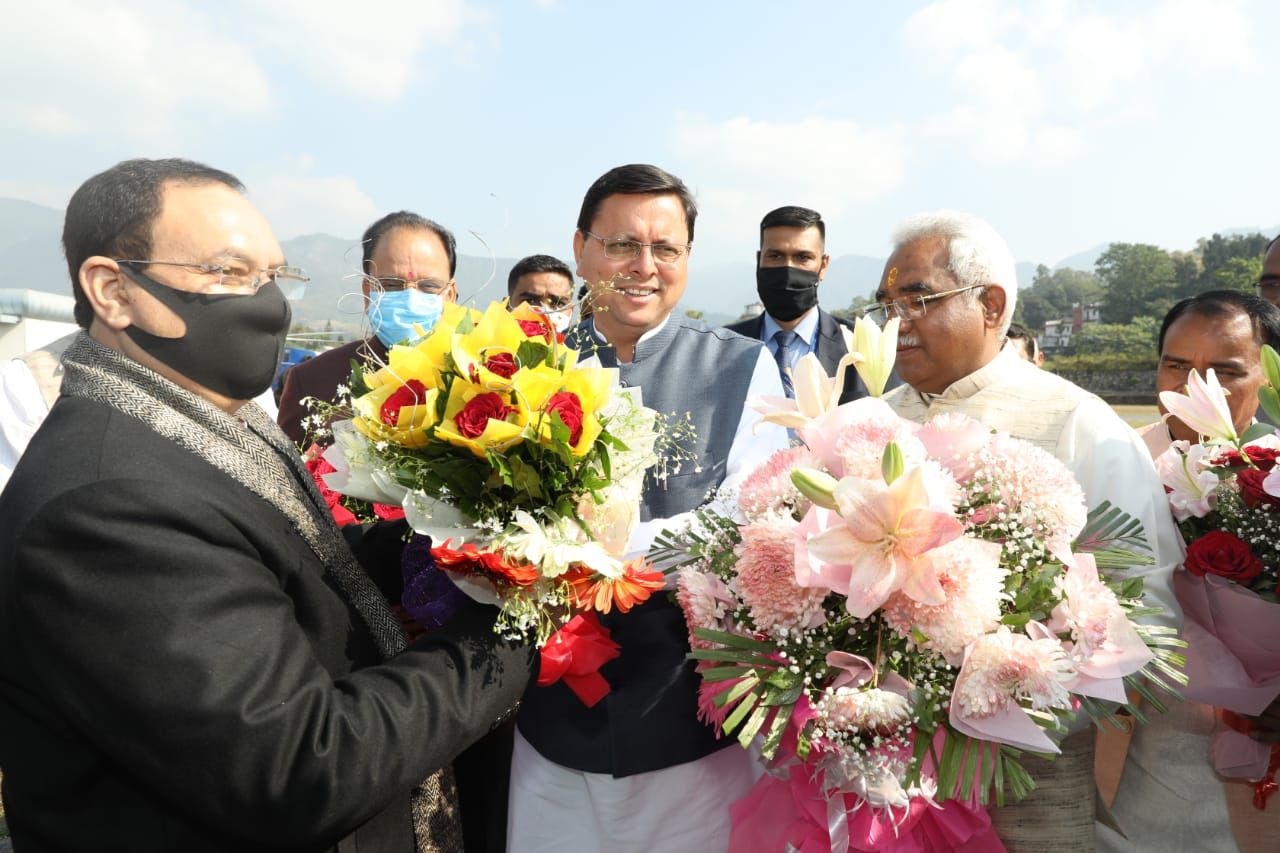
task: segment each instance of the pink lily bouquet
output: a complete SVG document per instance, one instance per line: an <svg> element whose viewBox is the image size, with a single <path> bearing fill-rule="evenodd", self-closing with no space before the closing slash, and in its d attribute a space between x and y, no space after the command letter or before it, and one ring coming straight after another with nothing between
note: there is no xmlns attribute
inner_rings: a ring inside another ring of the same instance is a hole
<svg viewBox="0 0 1280 853"><path fill-rule="evenodd" d="M1203 377L1191 371L1185 393L1161 392L1160 399L1166 410L1200 435L1200 443L1177 441L1155 462L1188 549L1183 571L1176 572L1173 586L1184 611L1184 638L1188 641L1186 697L1223 710L1211 743L1213 764L1221 775L1256 781L1254 805L1261 810L1276 787L1275 777L1280 766L1280 749L1247 737L1253 723L1240 715L1257 716L1280 697L1280 611L1276 606L1280 561L1280 442L1270 426L1257 423L1241 434L1236 430L1222 389L1212 368ZM1280 358L1270 346L1263 346L1262 364L1269 385L1260 389L1259 398L1270 417L1280 422Z"/></svg>
<svg viewBox="0 0 1280 853"><path fill-rule="evenodd" d="M836 378L828 378L811 355L797 365L794 400L753 400L767 420L796 430L804 444L777 453L746 480L737 496L740 519L703 510L695 526L661 538L654 559L679 566L677 592L701 674L701 713L724 732L758 748L769 769L734 810L732 849L784 850L1001 849L984 806L1024 797L1035 785L1018 760L1023 751L1048 756L1060 751L1055 741L1081 711L1098 721L1133 688L1161 709L1157 693L1179 682L1174 631L1132 621L1155 612L1141 605L1142 579L1113 580L1112 571L1149 562L1138 523L1107 504L1088 514L1082 491L1066 467L1046 452L961 416L942 416L921 427L900 417L880 398L896 352L897 320L879 329L860 319ZM837 406L843 375L853 364L874 396Z"/></svg>

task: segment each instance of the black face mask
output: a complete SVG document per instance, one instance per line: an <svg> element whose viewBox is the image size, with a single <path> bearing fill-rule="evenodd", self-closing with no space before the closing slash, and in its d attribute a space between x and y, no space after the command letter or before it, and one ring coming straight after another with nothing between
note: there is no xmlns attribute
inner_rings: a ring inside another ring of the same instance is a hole
<svg viewBox="0 0 1280 853"><path fill-rule="evenodd" d="M267 283L254 295L232 294L203 294L179 290L166 286L136 270L121 266L128 276L185 322L186 332L181 338L164 338L147 332L134 325L127 326L125 332L141 349L175 371L213 391L234 400L250 400L269 388L276 372L291 319L291 309L275 281Z"/></svg>
<svg viewBox="0 0 1280 853"><path fill-rule="evenodd" d="M800 268L785 266L781 267L757 267L756 273L758 295L766 311L777 320L785 322L798 318L818 304L817 290L819 278L818 273Z"/></svg>

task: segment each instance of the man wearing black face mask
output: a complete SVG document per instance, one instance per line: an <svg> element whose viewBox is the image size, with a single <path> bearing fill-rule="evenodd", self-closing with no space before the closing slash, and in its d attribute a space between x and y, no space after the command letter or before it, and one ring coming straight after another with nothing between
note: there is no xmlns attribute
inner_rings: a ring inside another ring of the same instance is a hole
<svg viewBox="0 0 1280 853"><path fill-rule="evenodd" d="M340 531L287 437L251 399L270 385L291 314L281 288L303 274L288 265L270 228L232 175L186 160L132 160L96 175L78 189L68 205L63 238L81 331L64 351L61 392L0 496L0 753L9 831L19 849L80 850L323 851L337 848L386 853L462 849L449 761L516 705L531 677L532 650L496 639L493 608L467 605L448 625L410 644L379 590L385 576L398 586L403 528Z"/></svg>
<svg viewBox="0 0 1280 853"><path fill-rule="evenodd" d="M765 310L764 315L728 325L729 330L763 341L777 363L788 396L794 396L791 375L799 358L813 352L829 375L834 375L840 358L847 353L842 327L849 329L849 324L818 308L818 287L826 273L831 258L825 252L825 224L817 211L797 206L784 206L767 213L760 224L760 249L757 254L757 292ZM848 370L840 400L843 404L867 395L865 386L854 370ZM894 375L887 387L900 384Z"/></svg>

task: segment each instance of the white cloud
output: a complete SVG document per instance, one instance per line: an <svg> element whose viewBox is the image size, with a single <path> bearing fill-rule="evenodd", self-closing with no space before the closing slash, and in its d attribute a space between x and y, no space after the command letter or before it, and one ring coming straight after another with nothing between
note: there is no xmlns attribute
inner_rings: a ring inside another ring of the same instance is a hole
<svg viewBox="0 0 1280 853"><path fill-rule="evenodd" d="M216 33L215 21L199 11L175 2L78 2L74 0L45 0L38 4L3 3L0 12L6 26L0 31L0 79L24 82L7 86L0 120L36 134L92 133L105 127L124 135L156 139L174 133L180 116L189 119L192 113L211 120L262 113L272 102L266 77L248 47Z"/></svg>
<svg viewBox="0 0 1280 853"><path fill-rule="evenodd" d="M714 123L700 116L679 115L675 124L674 145L678 154L698 162L697 173L704 180L726 186L755 186L767 191L779 189L796 196L822 198L831 209L882 196L901 182L905 168L901 137L897 130L866 130L853 121L815 117L789 123L738 117Z"/></svg>
<svg viewBox="0 0 1280 853"><path fill-rule="evenodd" d="M1241 1L1166 0L1138 9L1077 0L1048 0L1024 5L1007 0L942 0L914 13L903 27L904 44L925 70L945 77L957 99L955 107L924 122L930 132L967 143L976 157L990 161L1021 159L1044 163L1067 161L1089 147L1083 126L1100 115L1128 118L1148 114L1172 72L1191 70L1229 74L1255 70L1259 63L1253 42L1253 31Z"/></svg>
<svg viewBox="0 0 1280 853"><path fill-rule="evenodd" d="M263 212L280 240L318 232L338 236L361 234L365 227L384 212L359 186L353 178L341 176L317 177L296 174L292 175L273 175L262 180L246 180L252 200Z"/></svg>
<svg viewBox="0 0 1280 853"><path fill-rule="evenodd" d="M416 67L429 47L447 48L458 38L466 23L472 20L462 0L367 0L355 6L345 0L273 0L267 3L253 3L251 8L260 21L262 40L277 46L280 60L299 63L312 77L373 100L398 101L413 78Z"/></svg>

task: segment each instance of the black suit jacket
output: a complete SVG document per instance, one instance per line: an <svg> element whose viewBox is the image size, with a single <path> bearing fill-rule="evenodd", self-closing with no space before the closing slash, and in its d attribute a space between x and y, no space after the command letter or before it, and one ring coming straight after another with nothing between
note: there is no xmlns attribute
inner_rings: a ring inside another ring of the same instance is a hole
<svg viewBox="0 0 1280 853"><path fill-rule="evenodd" d="M384 663L361 618L284 515L222 472L155 433L139 421L98 403L63 396L37 433L0 498L0 752L7 822L18 850L193 851L325 851L359 826L358 850L409 853L412 849L408 795L413 786L481 735L519 700L532 672L532 650L495 641L492 608L467 607L455 620Z"/></svg>
<svg viewBox="0 0 1280 853"><path fill-rule="evenodd" d="M836 317L818 308L818 323L815 352L821 364L829 376L834 376L840 359L848 352L840 327L851 329L853 325L848 321ZM843 404L867 396L868 392L860 375L850 367L846 374L846 379L839 402ZM729 324L725 327L742 335L763 341L764 315L763 313L757 317ZM894 371L886 384L886 391L902 383Z"/></svg>

